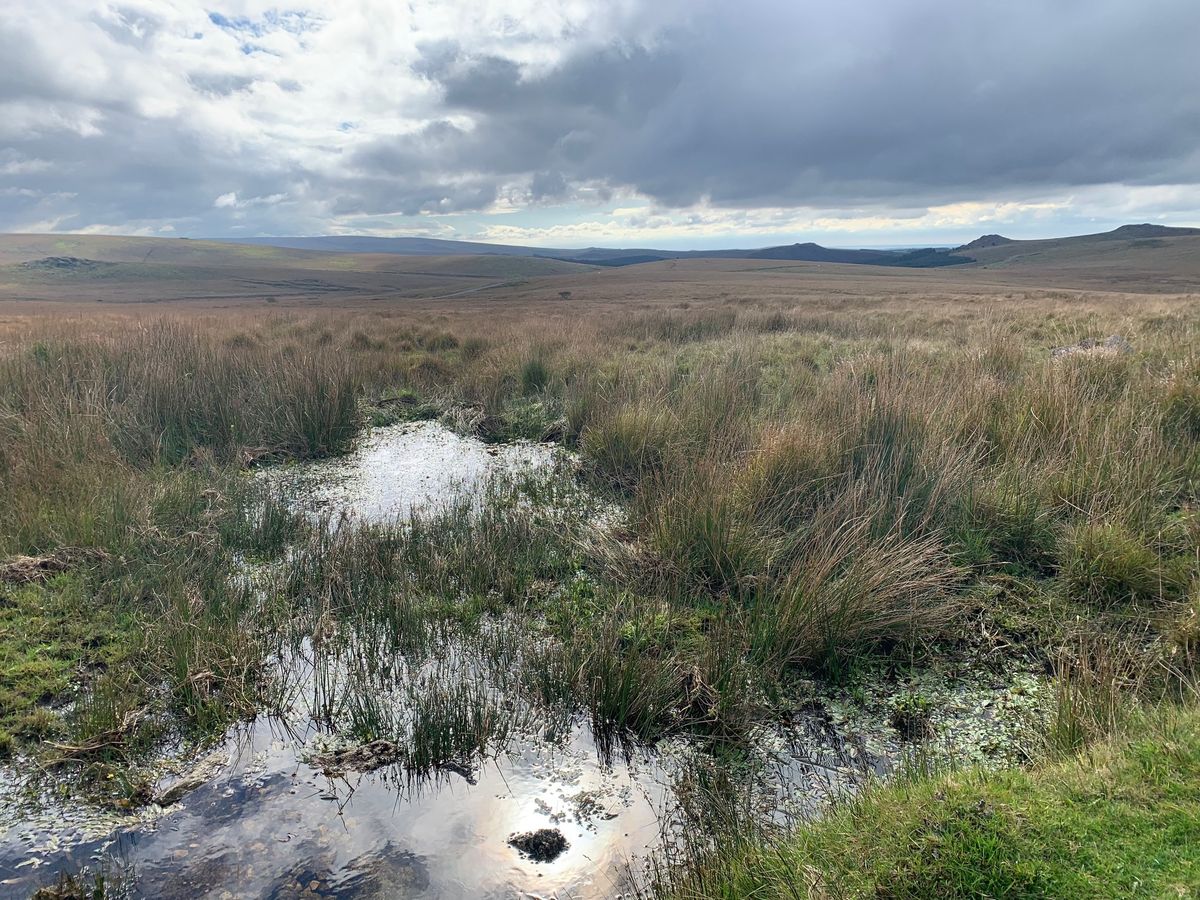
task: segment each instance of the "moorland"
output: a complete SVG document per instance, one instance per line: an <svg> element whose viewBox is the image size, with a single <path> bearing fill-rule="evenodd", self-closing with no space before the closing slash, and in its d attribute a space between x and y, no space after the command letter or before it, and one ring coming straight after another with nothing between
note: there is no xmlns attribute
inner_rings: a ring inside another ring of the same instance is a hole
<svg viewBox="0 0 1200 900"><path fill-rule="evenodd" d="M240 722L281 712L291 701L276 661L303 648L362 663L361 678L330 683L327 725L352 746L386 738L400 748L387 762L410 774L480 764L516 726L514 709L543 723L585 721L607 747L683 742L697 753L678 802L688 825L639 878L637 890L669 897L1187 896L1200 888L1200 421L1200 236L1177 236L978 249L976 263L928 270L769 259L672 259L616 268L529 257L359 254L139 238L3 236L0 245L0 747L10 766L80 801L130 815L156 800L152 761L169 749L210 747ZM347 454L370 430L427 420L490 445L547 441L562 449L560 464L537 475L492 481L479 496L386 524L332 522L298 512L257 473ZM906 750L887 778L868 780L803 822L753 813L739 773L764 734L820 707L832 690L879 714ZM938 713L947 696L923 687L932 672L945 684L1003 684L999 738L962 745ZM473 681L423 681L410 675L465 641L479 658ZM399 708L378 702L380 679L407 680Z"/></svg>

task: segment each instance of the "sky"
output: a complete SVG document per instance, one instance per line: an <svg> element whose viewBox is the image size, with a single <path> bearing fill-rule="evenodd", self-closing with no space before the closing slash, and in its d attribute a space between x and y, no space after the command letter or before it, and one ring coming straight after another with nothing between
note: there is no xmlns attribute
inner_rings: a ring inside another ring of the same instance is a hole
<svg viewBox="0 0 1200 900"><path fill-rule="evenodd" d="M1200 2L1196 0L819 0L406 0L212 0L211 4L173 0L0 0L0 231L109 233L185 237L345 234L436 237L555 247L750 247L810 240L834 246L954 244L994 231L1016 238L1095 232L1130 222L1200 225Z"/></svg>

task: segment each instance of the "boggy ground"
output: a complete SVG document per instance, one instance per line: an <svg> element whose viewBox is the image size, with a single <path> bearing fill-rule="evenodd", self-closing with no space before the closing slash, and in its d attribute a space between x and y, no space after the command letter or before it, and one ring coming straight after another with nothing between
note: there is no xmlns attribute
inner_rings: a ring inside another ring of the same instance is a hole
<svg viewBox="0 0 1200 900"><path fill-rule="evenodd" d="M1200 357L1196 306L1170 297L1017 291L926 296L874 285L840 294L618 301L475 302L436 313L388 307L362 312L10 320L0 364L0 559L34 556L0 586L0 747L58 773L99 802L130 809L150 799L141 762L165 744L220 734L229 723L288 703L273 659L318 644L356 665L331 682L328 712L359 742L401 734L410 770L434 769L481 752L512 723L484 677L412 692L408 706L371 703L382 671L449 634L468 633L529 704L567 716L580 711L613 740L687 735L718 763L687 795L701 827L664 859L647 889L682 896L925 895L934 883L945 896L1160 893L1198 889L1193 669L1200 640ZM747 814L724 777L758 729L867 684L866 672L908 686L888 701L891 725L918 746L938 736L937 697L922 691L923 673L943 668L1045 675L1052 686L1037 739L999 757L1024 769L943 771L941 755L895 786L874 790L811 828L778 830ZM244 467L345 453L366 425L432 417L491 442L551 439L574 451L576 462L548 477L497 486L482 506L425 514L403 527L334 527L298 514L242 471ZM1134 348L1051 357L1051 348L1116 333Z"/></svg>

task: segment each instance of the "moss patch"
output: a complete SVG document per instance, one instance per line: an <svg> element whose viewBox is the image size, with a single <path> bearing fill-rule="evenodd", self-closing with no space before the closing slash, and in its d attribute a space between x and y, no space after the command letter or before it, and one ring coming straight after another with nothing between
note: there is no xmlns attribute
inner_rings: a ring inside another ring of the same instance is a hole
<svg viewBox="0 0 1200 900"><path fill-rule="evenodd" d="M20 586L0 585L0 729L37 738L32 727L38 708L68 694L83 672L107 669L128 659L135 637L133 616L99 602L90 589L86 576L74 573L60 575L45 583Z"/></svg>

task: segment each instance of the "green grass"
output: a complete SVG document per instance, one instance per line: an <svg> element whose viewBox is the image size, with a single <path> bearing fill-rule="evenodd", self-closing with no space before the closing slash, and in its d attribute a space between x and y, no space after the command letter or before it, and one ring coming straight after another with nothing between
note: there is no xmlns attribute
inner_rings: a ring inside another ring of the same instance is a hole
<svg viewBox="0 0 1200 900"><path fill-rule="evenodd" d="M1119 524L1082 524L1070 530L1063 538L1062 576L1064 587L1075 595L1099 606L1111 606L1129 603L1148 603L1177 599L1187 587L1192 560L1185 558L1182 566L1173 566L1145 542Z"/></svg>
<svg viewBox="0 0 1200 900"><path fill-rule="evenodd" d="M1066 760L1028 770L970 771L907 779L877 788L784 839L723 844L674 874L673 898L731 898L856 897L918 898L1194 896L1200 889L1200 713L1168 711L1131 732Z"/></svg>

